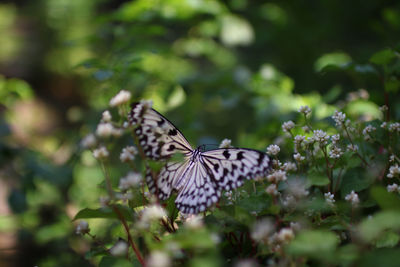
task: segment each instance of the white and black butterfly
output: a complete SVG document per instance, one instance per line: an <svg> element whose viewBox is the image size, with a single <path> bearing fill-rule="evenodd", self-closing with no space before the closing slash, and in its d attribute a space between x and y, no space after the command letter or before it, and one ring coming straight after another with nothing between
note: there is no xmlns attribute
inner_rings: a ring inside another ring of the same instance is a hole
<svg viewBox="0 0 400 267"><path fill-rule="evenodd" d="M176 153L181 153L184 157L183 162L167 162L160 171L157 178L154 180L149 170L146 175L146 180L150 192L157 195L159 199L164 200L170 197L173 191L177 191L176 206L182 213L195 214L204 211L219 200L222 190L229 190L242 186L245 179L252 179L256 177L263 177L267 175L270 169L270 158L264 153L256 150L241 148L223 148L203 152L201 148L193 149L180 131L168 120L155 110L141 103L133 103L132 108L128 116L130 123L137 126L135 130L139 143L147 157L154 160L166 160Z"/></svg>

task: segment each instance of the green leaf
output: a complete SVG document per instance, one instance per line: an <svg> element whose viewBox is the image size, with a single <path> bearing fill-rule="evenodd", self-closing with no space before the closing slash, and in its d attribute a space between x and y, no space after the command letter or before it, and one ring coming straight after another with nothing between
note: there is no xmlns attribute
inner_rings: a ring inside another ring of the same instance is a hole
<svg viewBox="0 0 400 267"><path fill-rule="evenodd" d="M374 250L368 253L368 252L362 254L359 261L353 264L355 265L352 266L374 267L379 266L391 267L395 267L399 266L400 258L400 249L377 249L379 250Z"/></svg>
<svg viewBox="0 0 400 267"><path fill-rule="evenodd" d="M104 218L112 218L116 219L120 218L117 215L111 208L107 207L107 208L92 209L88 208L83 209L78 212L75 216L73 220L83 219ZM133 221L132 212L131 210L124 206L119 205L115 205L118 209L121 214L123 215L126 220Z"/></svg>
<svg viewBox="0 0 400 267"><path fill-rule="evenodd" d="M367 218L363 220L363 222L359 225L359 229L360 235L366 241L370 242L379 237L384 231L389 230L393 230L395 231L400 229L400 211L387 210L374 214L371 218Z"/></svg>
<svg viewBox="0 0 400 267"><path fill-rule="evenodd" d="M298 256L308 256L313 258L322 259L331 256L334 252L339 242L339 238L332 232L316 230L305 230L307 231L300 232L293 241L289 244L287 248L287 252L293 255Z"/></svg>
<svg viewBox="0 0 400 267"><path fill-rule="evenodd" d="M378 248L389 247L393 247L397 245L399 243L400 237L398 234L392 231L386 231L380 236L376 242L376 247Z"/></svg>
<svg viewBox="0 0 400 267"><path fill-rule="evenodd" d="M396 210L400 211L400 199L398 195L391 193L390 193L383 187L379 186L375 186L371 188L370 193L372 197L378 204L382 209L387 209Z"/></svg>
<svg viewBox="0 0 400 267"><path fill-rule="evenodd" d="M386 92L390 92L394 93L398 92L398 91L400 87L400 82L395 78L391 78L387 80L386 80L384 84L384 88Z"/></svg>
<svg viewBox="0 0 400 267"><path fill-rule="evenodd" d="M240 207L249 212L260 212L263 210L267 209L270 205L270 196L265 193L256 193L244 198L239 199L236 203L236 205Z"/></svg>
<svg viewBox="0 0 400 267"><path fill-rule="evenodd" d="M323 186L329 184L329 178L325 175L327 174L323 174L316 172L311 171L308 176L307 178L310 183L310 185Z"/></svg>
<svg viewBox="0 0 400 267"><path fill-rule="evenodd" d="M167 209L168 218L170 218L173 222L177 218L179 211L176 206L175 203L176 195L174 195L168 199L167 202L166 211Z"/></svg>
<svg viewBox="0 0 400 267"><path fill-rule="evenodd" d="M389 49L384 49L374 54L370 59L371 62L380 65L386 65L390 63L396 56L395 52L393 50Z"/></svg>
<svg viewBox="0 0 400 267"><path fill-rule="evenodd" d="M101 267L132 267L132 263L125 259L114 257L108 256L104 256L101 260L98 266Z"/></svg>

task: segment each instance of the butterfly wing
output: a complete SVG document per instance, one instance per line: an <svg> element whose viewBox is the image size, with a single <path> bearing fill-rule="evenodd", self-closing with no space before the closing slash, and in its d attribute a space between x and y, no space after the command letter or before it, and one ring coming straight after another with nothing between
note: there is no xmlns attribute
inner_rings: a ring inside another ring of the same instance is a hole
<svg viewBox="0 0 400 267"><path fill-rule="evenodd" d="M204 166L200 160L195 162L191 161L187 167L183 177L181 179L177 184L178 195L175 201L177 208L183 213L192 214L196 214L204 211L213 204L217 202L221 195L221 191L217 189L217 186L210 176L206 166Z"/></svg>
<svg viewBox="0 0 400 267"><path fill-rule="evenodd" d="M208 169L211 179L214 180L220 190L231 190L242 185L245 179L253 179L259 176L262 177L266 176L269 172L271 166L269 157L264 153L256 150L240 148L228 148L224 149L219 149L207 151L201 154L203 163Z"/></svg>
<svg viewBox="0 0 400 267"><path fill-rule="evenodd" d="M167 119L155 110L147 107L140 102L131 104L132 108L128 116L129 122L133 125L137 125L135 133L138 137L139 143L143 149L146 156L153 160L157 160L167 158L178 152L182 153L185 155L189 155L193 150L188 142L181 132Z"/></svg>

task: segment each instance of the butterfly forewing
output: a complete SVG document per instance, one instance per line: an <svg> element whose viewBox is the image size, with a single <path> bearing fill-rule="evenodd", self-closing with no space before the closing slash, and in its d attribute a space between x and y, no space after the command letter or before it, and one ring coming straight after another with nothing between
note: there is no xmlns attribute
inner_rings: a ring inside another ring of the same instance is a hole
<svg viewBox="0 0 400 267"><path fill-rule="evenodd" d="M189 155L193 149L191 147L187 140L177 128L169 121L155 110L147 107L140 103L134 103L128 116L129 120L132 125L137 125L135 132L139 139L139 143L142 147L146 156L152 159L156 160L169 157L178 152L182 153L185 155Z"/></svg>

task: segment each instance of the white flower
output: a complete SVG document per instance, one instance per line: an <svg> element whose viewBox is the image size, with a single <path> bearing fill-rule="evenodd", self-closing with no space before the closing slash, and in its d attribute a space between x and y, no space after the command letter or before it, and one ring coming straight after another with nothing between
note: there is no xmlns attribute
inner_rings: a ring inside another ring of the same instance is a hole
<svg viewBox="0 0 400 267"><path fill-rule="evenodd" d="M146 266L149 267L167 267L171 266L171 260L168 254L162 251L156 250L154 251L152 251L150 255L147 259L146 262Z"/></svg>
<svg viewBox="0 0 400 267"><path fill-rule="evenodd" d="M297 199L307 196L309 193L307 189L306 191L306 185L304 181L303 180L295 179L289 179L287 185L288 183L288 187L287 190L289 194L293 196Z"/></svg>
<svg viewBox="0 0 400 267"><path fill-rule="evenodd" d="M152 108L153 104L153 101L151 100L141 100L140 103L143 107L144 109L148 109Z"/></svg>
<svg viewBox="0 0 400 267"><path fill-rule="evenodd" d="M142 177L140 173L134 172L129 172L126 176L120 179L119 184L119 189L124 190L126 190L132 187L138 186L142 180Z"/></svg>
<svg viewBox="0 0 400 267"><path fill-rule="evenodd" d="M324 194L325 199L328 204L328 205L333 206L335 201L334 196L335 195L330 192L328 192Z"/></svg>
<svg viewBox="0 0 400 267"><path fill-rule="evenodd" d="M123 148L121 153L120 155L120 159L122 162L126 162L133 161L135 159L135 155L139 154L138 153L138 151L136 147L132 146L128 146L124 148Z"/></svg>
<svg viewBox="0 0 400 267"><path fill-rule="evenodd" d="M140 221L145 228L150 222L158 220L166 216L166 212L160 205L154 204L143 209L142 212L141 216Z"/></svg>
<svg viewBox="0 0 400 267"><path fill-rule="evenodd" d="M103 159L108 157L109 155L109 153L107 149L105 148L107 147L102 146L98 148L93 151L93 156L97 159Z"/></svg>
<svg viewBox="0 0 400 267"><path fill-rule="evenodd" d="M203 227L204 225L203 220L203 216L199 215L196 215L192 214L185 219L184 224L187 228L194 229L198 229Z"/></svg>
<svg viewBox="0 0 400 267"><path fill-rule="evenodd" d="M286 207L292 207L296 205L297 201L294 197L295 196L290 195L287 195L282 201L282 205Z"/></svg>
<svg viewBox="0 0 400 267"><path fill-rule="evenodd" d="M81 235L83 235L90 232L90 229L87 221L83 220L81 220L76 227L76 234Z"/></svg>
<svg viewBox="0 0 400 267"><path fill-rule="evenodd" d="M102 117L101 121L104 122L110 122L112 119L111 113L107 110L106 110L102 113Z"/></svg>
<svg viewBox="0 0 400 267"><path fill-rule="evenodd" d="M298 231L302 228L300 223L298 222L290 222L290 227L293 231L297 232Z"/></svg>
<svg viewBox="0 0 400 267"><path fill-rule="evenodd" d="M275 196L277 196L279 193L277 189L277 188L276 184L270 184L266 189L265 191L270 195Z"/></svg>
<svg viewBox="0 0 400 267"><path fill-rule="evenodd" d="M297 171L297 167L295 163L291 162L285 162L283 165L283 169L287 172L293 171Z"/></svg>
<svg viewBox="0 0 400 267"><path fill-rule="evenodd" d="M346 115L343 113L336 110L333 116L332 117L336 124L336 126L342 126L346 118Z"/></svg>
<svg viewBox="0 0 400 267"><path fill-rule="evenodd" d="M113 128L112 132L111 134L115 137L119 137L123 135L123 130L119 128Z"/></svg>
<svg viewBox="0 0 400 267"><path fill-rule="evenodd" d="M389 169L389 174L386 175L388 176L386 177L391 178L399 176L400 172L400 169L398 164L396 164L392 166Z"/></svg>
<svg viewBox="0 0 400 267"><path fill-rule="evenodd" d="M305 133L309 133L311 130L309 126L303 126L302 129Z"/></svg>
<svg viewBox="0 0 400 267"><path fill-rule="evenodd" d="M389 161L390 163L394 163L395 159L395 155L393 153L391 156L390 154Z"/></svg>
<svg viewBox="0 0 400 267"><path fill-rule="evenodd" d="M267 148L267 153L270 155L277 155L280 151L280 147L277 145L269 145Z"/></svg>
<svg viewBox="0 0 400 267"><path fill-rule="evenodd" d="M379 126L384 129L387 128L387 122L384 122Z"/></svg>
<svg viewBox="0 0 400 267"><path fill-rule="evenodd" d="M306 106L301 106L298 111L298 112L302 113L307 116L307 115L311 113L311 111L310 107Z"/></svg>
<svg viewBox="0 0 400 267"><path fill-rule="evenodd" d="M122 90L110 100L109 105L112 107L118 106L128 102L129 101L131 97L131 93L130 92L125 90Z"/></svg>
<svg viewBox="0 0 400 267"><path fill-rule="evenodd" d="M358 194L353 191L355 190L352 190L350 194L346 195L345 200L350 202L353 206L357 206L358 205L360 201L359 200Z"/></svg>
<svg viewBox="0 0 400 267"><path fill-rule="evenodd" d="M297 162L301 162L301 161L305 160L305 158L303 155L302 157L300 153L297 153L293 155L293 157Z"/></svg>
<svg viewBox="0 0 400 267"><path fill-rule="evenodd" d="M343 154L342 150L340 150L342 149L336 146L334 146L329 152L329 157L333 159L337 159L341 157Z"/></svg>
<svg viewBox="0 0 400 267"><path fill-rule="evenodd" d="M357 145L350 144L347 146L347 150L350 151L357 152L358 150L359 149Z"/></svg>
<svg viewBox="0 0 400 267"><path fill-rule="evenodd" d="M114 246L110 248L110 254L114 256L123 256L127 254L128 250L128 246L127 242L123 241L124 240L119 240Z"/></svg>
<svg viewBox="0 0 400 267"><path fill-rule="evenodd" d="M363 131L364 136L365 134L369 134L376 130L376 128L371 125L367 125L363 130Z"/></svg>
<svg viewBox="0 0 400 267"><path fill-rule="evenodd" d="M313 131L314 135L314 137L313 135L314 140L318 142L322 145L326 145L328 143L329 135L327 135L327 133L322 130L315 130Z"/></svg>
<svg viewBox="0 0 400 267"><path fill-rule="evenodd" d="M384 105L380 107L379 106L379 110L383 112L387 111L388 110L388 106Z"/></svg>
<svg viewBox="0 0 400 267"><path fill-rule="evenodd" d="M282 124L282 128L284 132L290 132L291 129L294 128L295 125L293 121L288 121L286 122L285 122Z"/></svg>
<svg viewBox="0 0 400 267"><path fill-rule="evenodd" d="M127 121L124 121L123 124L122 128L123 127L125 129L127 129L130 125L131 124Z"/></svg>
<svg viewBox="0 0 400 267"><path fill-rule="evenodd" d="M400 123L398 122L393 123L389 124L388 130L391 132L395 132L395 131L399 133L400 131Z"/></svg>
<svg viewBox="0 0 400 267"><path fill-rule="evenodd" d="M394 183L395 184L389 185L387 187L387 191L390 192L397 192L395 191L399 192L400 190L398 189L400 189L398 185Z"/></svg>
<svg viewBox="0 0 400 267"><path fill-rule="evenodd" d="M294 237L294 233L292 229L290 228L282 228L277 235L277 240L283 243L287 243L291 241Z"/></svg>
<svg viewBox="0 0 400 267"><path fill-rule="evenodd" d="M81 142L82 147L87 148L92 148L96 146L97 142L96 138L94 134L89 134L83 138Z"/></svg>
<svg viewBox="0 0 400 267"><path fill-rule="evenodd" d="M287 180L286 173L286 172L281 170L277 170L267 176L267 177L268 182L274 183L278 183L278 182Z"/></svg>
<svg viewBox="0 0 400 267"><path fill-rule="evenodd" d="M305 141L306 137L302 135L296 135L294 139L294 143L297 145L301 145L300 144Z"/></svg>
<svg viewBox="0 0 400 267"><path fill-rule="evenodd" d="M273 222L269 219L261 219L263 220L256 221L256 222L253 226L251 232L251 237L254 241L259 242L265 242L267 241L269 236L271 235L274 230L274 226Z"/></svg>
<svg viewBox="0 0 400 267"><path fill-rule="evenodd" d="M219 146L219 148L229 148L233 147L231 145L231 140L229 139L223 139Z"/></svg>
<svg viewBox="0 0 400 267"><path fill-rule="evenodd" d="M340 139L340 134L334 134L336 135L332 135L331 138L333 144L337 144L337 143Z"/></svg>
<svg viewBox="0 0 400 267"><path fill-rule="evenodd" d="M99 123L96 130L96 135L103 138L111 136L113 134L114 128L112 124L110 123Z"/></svg>

